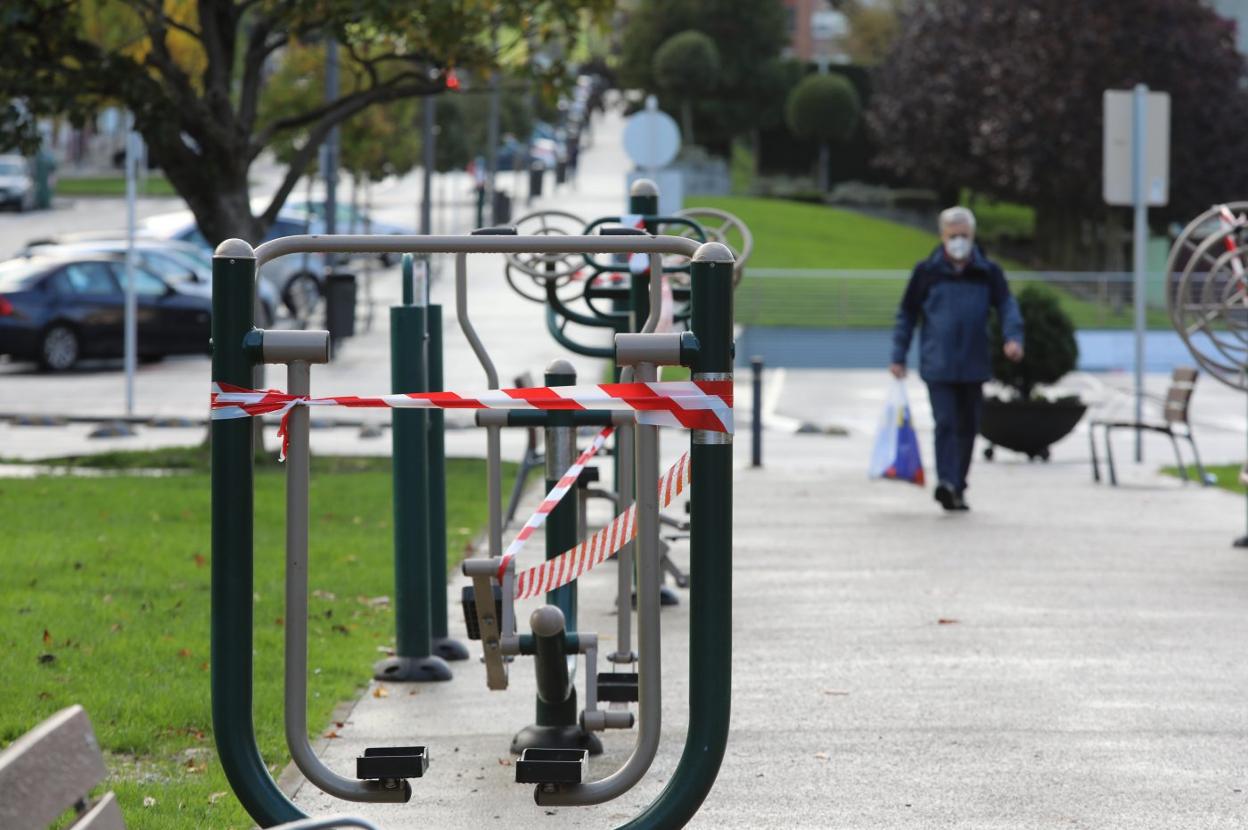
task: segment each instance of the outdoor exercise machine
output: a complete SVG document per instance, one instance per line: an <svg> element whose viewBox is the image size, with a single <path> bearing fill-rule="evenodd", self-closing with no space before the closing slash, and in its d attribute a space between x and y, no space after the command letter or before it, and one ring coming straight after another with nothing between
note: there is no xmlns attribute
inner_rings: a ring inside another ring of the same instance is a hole
<svg viewBox="0 0 1248 830"><path fill-rule="evenodd" d="M639 379L652 378L659 364L686 365L695 383L731 380L733 255L723 246L674 237L585 235L558 237L490 233L466 236L296 236L274 240L255 249L242 240L226 240L214 254L213 383L221 387L249 388L255 365L286 364L289 395L309 395L311 366L329 360L329 333L322 331L266 331L254 328L253 307L257 269L277 257L297 253L456 253L457 308L461 326L485 368L488 358L467 317L465 254L478 253L676 254L691 257L689 333L619 335L615 357L620 365L634 368ZM212 702L215 737L224 771L245 809L264 827L303 816L277 787L258 752L252 719L254 432L246 417L212 421ZM731 434L701 428L690 430L690 567L696 578L690 593L690 718L684 753L662 793L626 828L679 828L691 818L713 785L726 745L730 707L732 498ZM358 761L354 780L329 770L307 745L308 425L307 407L293 405L286 414L287 464L285 727L292 758L313 786L347 800L403 802L411 798L410 778L422 777L429 764L425 747L370 748ZM499 575L502 517L498 425L486 418L490 560L470 560L476 613L491 687L507 684L507 655L533 654L540 698L555 708L566 705L572 680L568 655L584 654L592 668L586 672L587 702L595 701L594 636L574 630L565 598L538 609L531 619L532 635L516 633L513 603L514 560ZM599 781L583 781L588 751L548 749L516 776L536 785L540 804L593 804L614 798L639 782L651 764L660 733L659 616L656 578L659 522L656 490L644 486L638 489L639 613L639 739L623 768ZM644 483L658 481L656 427L639 425L636 477ZM557 412L545 428L573 431L579 412ZM610 714L587 707L584 730L612 725ZM568 440L547 434L550 448Z"/></svg>
<svg viewBox="0 0 1248 830"><path fill-rule="evenodd" d="M1166 267L1166 297L1172 324L1201 369L1223 384L1242 392L1248 392L1248 200L1215 205L1188 223L1172 246ZM1234 541L1235 547L1248 547L1247 533ZM1240 474L1240 481L1248 483L1248 466Z"/></svg>
<svg viewBox="0 0 1248 830"><path fill-rule="evenodd" d="M590 254L519 253L507 256L504 276L520 296L545 306L547 327L554 340L578 355L614 359L612 346L578 340L568 330L570 324L618 333L657 331L661 318L668 327L686 326L689 316L688 256L670 255L662 263L631 259L603 261ZM659 215L659 189L650 179L639 179L631 185L626 215L600 217L588 223L566 211L552 210L533 212L518 220L516 230L546 236L567 236L577 232L628 235L673 233L700 241L712 240L727 245L734 255L733 286L740 282L754 242L747 226L732 214L712 208L691 208L670 216ZM617 647L608 659L625 664L636 661L630 642L631 619L632 545L619 552ZM633 437L630 425L616 431L614 492L587 488L585 493L614 499L616 510L621 512L634 502L634 483L631 476ZM679 588L688 587L689 579L670 558L666 541L662 541L661 604L676 605L679 598L663 582L663 570L672 576ZM661 522L679 534L688 529L685 521L661 513ZM630 370L616 362L612 374L616 380L631 380ZM670 287L650 278L660 272ZM667 302L666 315L654 315Z"/></svg>

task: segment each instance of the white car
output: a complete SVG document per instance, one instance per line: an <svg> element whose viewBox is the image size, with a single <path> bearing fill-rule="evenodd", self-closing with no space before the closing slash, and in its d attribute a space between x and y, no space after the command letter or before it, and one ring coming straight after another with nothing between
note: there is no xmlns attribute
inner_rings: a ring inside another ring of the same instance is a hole
<svg viewBox="0 0 1248 830"><path fill-rule="evenodd" d="M283 302L295 318L307 320L323 295L327 267L324 254L298 254L279 258L265 265L261 276L270 280L277 286ZM196 221L189 210L149 217L143 224L144 235L160 239L178 240L191 243L210 253L212 249L199 230ZM261 242L289 235L321 232L320 227L280 215L271 225L265 237Z"/></svg>
<svg viewBox="0 0 1248 830"><path fill-rule="evenodd" d="M35 192L34 181L30 174L29 164L25 158L19 155L0 155L0 207L9 207L21 212L34 208Z"/></svg>

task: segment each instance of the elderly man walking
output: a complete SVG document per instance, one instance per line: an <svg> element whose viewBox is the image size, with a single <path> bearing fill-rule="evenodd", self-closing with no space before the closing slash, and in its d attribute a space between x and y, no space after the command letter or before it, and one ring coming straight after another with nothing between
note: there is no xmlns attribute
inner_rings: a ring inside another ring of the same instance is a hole
<svg viewBox="0 0 1248 830"><path fill-rule="evenodd" d="M976 222L973 213L964 207L953 207L941 212L939 222L941 245L914 268L896 316L890 372L899 379L906 375L906 360L915 326L920 325L920 377L927 383L935 424L935 452L938 481L934 496L945 510L969 510L964 495L982 408L982 384L992 376L987 327L990 307L996 309L1002 321L1005 357L1015 362L1023 358L1023 322L1001 267L987 259L974 242Z"/></svg>

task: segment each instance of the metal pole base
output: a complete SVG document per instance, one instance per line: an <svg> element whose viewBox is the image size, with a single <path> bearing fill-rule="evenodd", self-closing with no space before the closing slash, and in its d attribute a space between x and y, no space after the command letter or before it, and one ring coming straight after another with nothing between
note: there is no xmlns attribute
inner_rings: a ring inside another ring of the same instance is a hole
<svg viewBox="0 0 1248 830"><path fill-rule="evenodd" d="M445 660L438 656L416 657L395 656L378 662L374 666L374 679L393 682L436 682L452 680L452 673Z"/></svg>
<svg viewBox="0 0 1248 830"><path fill-rule="evenodd" d="M606 659L610 662L618 664L629 664L638 662L638 656L635 651L623 652L616 651L608 655Z"/></svg>
<svg viewBox="0 0 1248 830"><path fill-rule="evenodd" d="M1248 535L1246 535L1236 539L1233 543L1233 547L1238 548L1248 548Z"/></svg>
<svg viewBox="0 0 1248 830"><path fill-rule="evenodd" d="M597 735L586 731L578 725L544 726L534 724L521 729L513 739L510 750L512 754L519 754L528 749L542 748L557 749L576 749L587 750L591 756L602 754L603 746Z"/></svg>
<svg viewBox="0 0 1248 830"><path fill-rule="evenodd" d="M452 638L434 638L432 642L432 650L434 654L446 661L457 661L466 660L470 656L467 647L459 641Z"/></svg>

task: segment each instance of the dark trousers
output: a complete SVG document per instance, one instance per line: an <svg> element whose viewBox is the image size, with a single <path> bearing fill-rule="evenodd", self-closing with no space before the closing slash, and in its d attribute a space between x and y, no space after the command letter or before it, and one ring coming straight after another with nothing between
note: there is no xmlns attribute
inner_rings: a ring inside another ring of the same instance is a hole
<svg viewBox="0 0 1248 830"><path fill-rule="evenodd" d="M951 487L960 494L964 489L972 458L975 438L978 431L982 406L982 383L928 382L929 396L935 422L935 456L938 481Z"/></svg>

